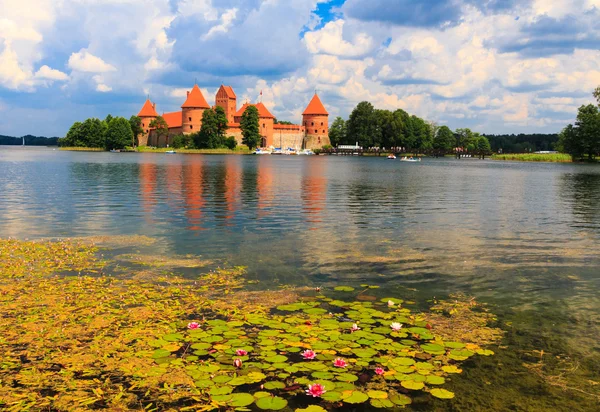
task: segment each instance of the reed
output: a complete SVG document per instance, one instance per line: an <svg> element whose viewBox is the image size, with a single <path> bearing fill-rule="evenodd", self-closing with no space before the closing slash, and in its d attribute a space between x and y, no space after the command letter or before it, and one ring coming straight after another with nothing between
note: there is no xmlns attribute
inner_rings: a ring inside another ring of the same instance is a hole
<svg viewBox="0 0 600 412"><path fill-rule="evenodd" d="M496 154L492 156L492 160L518 161L531 162L546 162L567 163L571 163L572 159L570 155L562 153L557 153L541 154L532 153L528 154Z"/></svg>

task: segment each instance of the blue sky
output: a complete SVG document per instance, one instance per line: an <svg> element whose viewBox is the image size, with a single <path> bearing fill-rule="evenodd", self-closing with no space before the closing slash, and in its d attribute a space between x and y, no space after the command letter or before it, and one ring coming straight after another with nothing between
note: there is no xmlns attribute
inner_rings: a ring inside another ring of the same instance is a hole
<svg viewBox="0 0 600 412"><path fill-rule="evenodd" d="M404 110L451 128L468 127L484 133L557 132L574 118L578 106L592 102L591 91L600 84L600 0L168 0L0 0L0 134L15 135L31 134L63 136L73 122L90 117L104 118L107 114L129 116L138 112L148 94L156 103L159 112L177 111L196 80L211 104L221 82L233 86L240 102L256 100L262 89L264 101L278 118L297 122L316 88L332 115L346 117L359 101L368 100L379 108Z"/></svg>

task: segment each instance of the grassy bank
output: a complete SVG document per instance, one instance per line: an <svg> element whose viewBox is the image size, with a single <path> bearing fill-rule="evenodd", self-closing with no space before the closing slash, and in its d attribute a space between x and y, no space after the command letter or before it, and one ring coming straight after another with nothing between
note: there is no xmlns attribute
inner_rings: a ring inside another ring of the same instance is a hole
<svg viewBox="0 0 600 412"><path fill-rule="evenodd" d="M572 159L570 155L561 153L539 154L532 153L530 154L494 154L490 159L497 160L514 161L537 162L548 162L567 163L571 163Z"/></svg>
<svg viewBox="0 0 600 412"><path fill-rule="evenodd" d="M180 148L182 149L164 148L153 148L142 146L135 149L137 152L148 153L163 153L170 150L174 150L178 153L193 154L251 154L252 152L245 146L237 146L234 150L226 149L188 149Z"/></svg>
<svg viewBox="0 0 600 412"><path fill-rule="evenodd" d="M75 151L94 152L101 152L105 150L102 148L81 147L60 147L59 150L66 151Z"/></svg>

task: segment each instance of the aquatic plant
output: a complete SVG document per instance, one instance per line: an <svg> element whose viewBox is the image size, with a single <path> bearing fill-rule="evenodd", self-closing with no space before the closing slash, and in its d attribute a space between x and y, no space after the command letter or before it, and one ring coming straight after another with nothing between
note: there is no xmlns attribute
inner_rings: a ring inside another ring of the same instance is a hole
<svg viewBox="0 0 600 412"><path fill-rule="evenodd" d="M454 395L442 387L449 375L461 372L460 362L477 354L487 356L493 353L478 344L452 337L453 325L442 319L471 314L476 306L470 300L464 307L454 303L436 302L440 315L413 313L396 298L393 307L387 306L388 298L377 301L340 300L310 291L303 297L293 290L253 292L241 290L245 283L243 268L222 269L188 280L175 276L158 277L151 282L102 276L39 276L74 268L98 270L94 249L66 242L51 245L12 241L1 243L4 268L21 268L0 286L0 409L14 411L47 409L64 411L90 409L203 410L256 408L264 410L280 410L292 405L308 406L307 411L367 403L380 409L411 404L411 393L429 394L434 398L449 399ZM405 327L396 331L389 327L390 323L402 323ZM351 294L355 289L345 288L335 292ZM474 333L486 327L477 322ZM23 268L40 268L40 274ZM44 254L43 250L53 250L54 255ZM352 330L355 323L361 325L360 330ZM481 322L475 313L471 321Z"/></svg>

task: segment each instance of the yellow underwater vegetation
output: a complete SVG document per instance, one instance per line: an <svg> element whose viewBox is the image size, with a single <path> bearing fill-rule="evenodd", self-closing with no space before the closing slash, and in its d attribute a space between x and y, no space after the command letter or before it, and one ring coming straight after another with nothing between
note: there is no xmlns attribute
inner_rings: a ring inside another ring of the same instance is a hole
<svg viewBox="0 0 600 412"><path fill-rule="evenodd" d="M453 314L420 314L403 307L402 299L382 298L375 301L355 301L353 287L339 288L328 298L324 293L291 290L255 292L245 290L244 268L220 269L190 280L171 275L148 280L102 276L65 276L60 273L96 270L104 264L96 259L96 249L76 242L36 242L0 241L0 313L0 409L11 411L38 410L82 411L91 409L118 410L246 410L250 407L277 411L292 406L314 411L364 403L383 409L410 404L413 393L423 393L437 399L451 399L456 395L442 387L451 374L460 373L460 362L473 356L494 354L479 343L453 336L440 316L470 321L474 329L488 330L483 318L470 316L474 301L462 306ZM486 332L488 345L501 335L497 332Z"/></svg>

